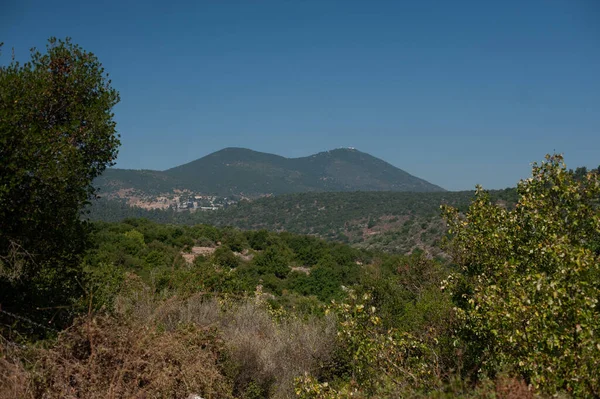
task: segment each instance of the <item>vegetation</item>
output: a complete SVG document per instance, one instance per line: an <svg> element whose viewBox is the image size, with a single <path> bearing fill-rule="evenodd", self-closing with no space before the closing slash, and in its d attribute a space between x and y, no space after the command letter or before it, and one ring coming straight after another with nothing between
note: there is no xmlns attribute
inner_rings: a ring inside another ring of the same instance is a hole
<svg viewBox="0 0 600 399"><path fill-rule="evenodd" d="M206 225L186 226L160 225L141 219L131 219L119 224L97 223L92 235L94 245L83 261L92 275L111 273L116 269L122 274L126 271L137 273L148 284L156 284L157 290L164 289L174 290L182 296L198 292L226 293L241 296L255 292L258 286L264 286L264 292L279 296L275 302L292 304L301 296L313 296L324 302L343 296L342 285L352 285L358 280L359 266L370 254L339 245L308 237L295 236L287 233L277 234L264 231L254 232L244 232L228 228L220 230ZM108 290L110 286L102 282L93 289ZM96 296L97 306L102 306L104 296ZM111 265L113 271L107 271L107 265Z"/></svg>
<svg viewBox="0 0 600 399"><path fill-rule="evenodd" d="M452 249L453 257L460 267L460 273L450 277L448 283L458 306L457 315L462 322L462 336L469 350L469 364L481 373L491 375L504 369L520 374L536 388L551 394L563 389L578 397L600 395L600 375L598 371L600 344L596 334L600 329L600 315L598 305L600 293L600 176L595 171L582 176L567 172L561 156L553 155L540 165L534 164L531 178L520 183L518 189L520 197L515 209L511 211L492 205L487 194L479 189L476 199L464 217L456 209L446 208L446 214L453 237Z"/></svg>
<svg viewBox="0 0 600 399"><path fill-rule="evenodd" d="M94 56L67 42L51 40L46 56L34 51L31 62L22 66L15 62L1 70L3 158L2 181L0 292L0 398L201 397L221 398L456 397L473 398L600 397L600 353L598 301L600 297L600 175L597 171L567 170L559 154L533 166L532 177L519 183L516 191L495 192L496 199L479 187L469 206L462 203L473 195L440 193L431 196L360 193L345 195L363 204L353 204L339 194L302 194L243 204L229 214L250 230L199 224L161 224L141 218L87 224L80 220L81 207L94 192L90 181L112 162L118 142L109 110L118 99ZM432 218L440 202L447 225L449 261L414 251L408 256L359 248L309 235L264 230L275 224L310 228L313 221L326 235L340 226L339 217L348 233L354 216L368 233L385 221L421 223L422 230L432 223L412 218L417 211ZM236 213L252 205L264 219L273 203L285 208L263 226L252 214ZM399 203L411 203L410 210L392 208ZM373 205L371 213L363 214L366 204ZM373 197L386 199L374 206Z"/></svg>
<svg viewBox="0 0 600 399"><path fill-rule="evenodd" d="M148 195L157 195L170 192L175 189L181 189L185 186L175 178L164 174L162 172L149 170L131 170L110 168L95 180L95 184L101 194L110 193L124 189L140 191Z"/></svg>
<svg viewBox="0 0 600 399"><path fill-rule="evenodd" d="M50 319L55 326L68 321L68 313L60 310L70 308L72 298L76 297L81 285L77 281L81 271L79 258L85 248L85 224L80 221L80 210L94 194L92 182L108 166L112 165L117 153L119 142L111 109L119 100L118 93L113 89L97 58L69 41L50 40L45 54L32 49L30 61L22 64L13 59L9 65L0 67L0 201L0 302L4 310L24 314L37 320Z"/></svg>
<svg viewBox="0 0 600 399"><path fill-rule="evenodd" d="M439 205L448 204L465 211L474 195L472 191L459 192L417 193L370 192L334 193L304 193L263 198L252 201L243 201L222 210L207 212L148 211L138 208L132 208L121 202L102 199L94 203L90 216L93 220L119 221L129 217L142 217L162 223L192 224L201 223L222 226L232 226L247 230L287 231L299 234L309 234L330 240L349 244L359 248L407 254L417 251L423 251L433 256L443 254L439 245L447 227L440 216ZM516 189L491 191L492 200L509 207L516 202Z"/></svg>
<svg viewBox="0 0 600 399"><path fill-rule="evenodd" d="M84 263L87 274L88 312L67 332L61 333L51 349L22 353L10 346L4 348L12 372L6 386L24 397L34 397L49 386L56 398L74 390L84 397L94 397L112 391L115 396L146 392L159 397L166 392L182 392L176 381L188 378L204 378L188 388L206 395L246 397L288 397L294 393L294 379L308 373L325 378L348 369L350 360L335 339L336 319L325 314L331 299L343 300L346 295L345 287L375 287L373 303L382 305L376 316L387 320L383 325L400 327L404 320L411 320L411 326L420 329L428 322L414 318L414 305L420 303L420 291L409 293L398 286L393 304L385 296L387 284L397 284L403 277L396 265L419 264L418 272L428 274L425 269L438 267L436 262L388 255L378 256L312 237L262 231L240 231L229 228L219 229L207 225L185 226L163 225L133 218L120 224L96 223L92 232L93 246L85 256ZM164 370L169 361L161 349L175 344L169 355L178 366L170 371L171 381ZM192 356L210 359L204 368L186 367ZM22 368L19 358L35 363L35 369L29 372ZM430 289L437 285L438 278L420 281ZM143 349L157 347L152 357L146 357ZM146 368L139 369L142 358ZM201 385L209 377L211 384Z"/></svg>
<svg viewBox="0 0 600 399"><path fill-rule="evenodd" d="M66 392L78 392L81 397L94 397L102 393L155 396L195 394L217 397L407 397L528 397L556 394L590 397L597 395L597 315L599 248L599 212L600 184L597 173L589 173L582 180L566 170L558 155L533 168L533 178L519 183L516 207L499 206L481 188L465 212L445 206L445 216L450 224L452 264L417 255L403 256L363 250L309 236L203 225L158 224L140 218L117 223L95 222L83 263L86 272L87 310L71 328L46 343L46 349L22 349L4 340L0 377L8 396L35 397L42 389L59 398ZM206 359L201 366L191 358Z"/></svg>

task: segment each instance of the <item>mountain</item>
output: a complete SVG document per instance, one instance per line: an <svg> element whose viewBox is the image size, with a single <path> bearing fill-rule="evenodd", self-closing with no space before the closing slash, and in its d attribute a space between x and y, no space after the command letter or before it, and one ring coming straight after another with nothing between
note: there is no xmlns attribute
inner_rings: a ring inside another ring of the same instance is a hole
<svg viewBox="0 0 600 399"><path fill-rule="evenodd" d="M226 148L189 163L163 171L113 169L107 170L97 183L101 190L108 193L120 190L136 190L148 194L156 194L185 189L202 194L224 196L239 195L254 197L271 194L282 194L304 192L373 191L400 191L423 192L445 191L444 189L412 175L382 160L352 148L327 151L301 158L286 158L281 156L240 148Z"/></svg>

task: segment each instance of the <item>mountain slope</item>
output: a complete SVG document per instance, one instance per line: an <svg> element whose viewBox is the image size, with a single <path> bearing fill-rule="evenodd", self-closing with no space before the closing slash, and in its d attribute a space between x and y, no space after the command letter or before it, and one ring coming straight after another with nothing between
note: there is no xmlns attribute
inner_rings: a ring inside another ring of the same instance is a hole
<svg viewBox="0 0 600 399"><path fill-rule="evenodd" d="M298 170L307 174L317 177L322 184L323 191L412 191L419 192L446 191L440 187L412 175L380 159L354 149L337 149L302 158L291 159L290 162L297 165Z"/></svg>
<svg viewBox="0 0 600 399"><path fill-rule="evenodd" d="M410 174L380 159L354 149L338 149L300 158L288 158L241 148L226 148L189 163L162 172L154 171L139 171L116 169L110 170L98 183L108 191L117 187L123 189L128 187L148 193L169 192L175 189L187 189L199 193L225 196L234 195L259 196L269 194L280 194L304 192L347 191L401 191L424 192L445 191L442 188Z"/></svg>
<svg viewBox="0 0 600 399"><path fill-rule="evenodd" d="M100 190L100 196L104 193L114 193L122 190L127 191L133 190L147 194L155 195L166 192L170 192L176 189L184 189L186 185L175 178L161 171L145 170L136 170L111 168L104 171L102 175L95 180L95 184Z"/></svg>
<svg viewBox="0 0 600 399"><path fill-rule="evenodd" d="M278 194L289 192L314 191L314 188L305 185L298 181L298 174L289 168L289 160L280 156L239 148L226 148L189 163L165 171L165 173L173 178L186 182L189 189L210 194L222 195L243 194L252 196L271 193Z"/></svg>

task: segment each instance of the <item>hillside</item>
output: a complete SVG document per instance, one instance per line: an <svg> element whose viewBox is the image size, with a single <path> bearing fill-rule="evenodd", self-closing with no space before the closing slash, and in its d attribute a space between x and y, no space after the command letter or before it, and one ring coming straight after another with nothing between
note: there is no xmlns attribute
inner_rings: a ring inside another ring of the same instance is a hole
<svg viewBox="0 0 600 399"><path fill-rule="evenodd" d="M123 194L133 191L142 196L170 193L176 190L184 190L205 195L258 197L263 195L305 192L374 191L429 192L444 191L444 189L412 175L380 159L354 149L337 149L299 158L286 158L276 155L239 148L226 148L186 164L162 171L111 169L95 182L102 192L112 196L119 191ZM120 195L122 199L128 195Z"/></svg>
<svg viewBox="0 0 600 399"><path fill-rule="evenodd" d="M145 193L151 195L157 195L164 192L170 192L175 189L180 189L184 187L184 184L180 182L175 178L160 171L146 170L136 170L111 168L106 170L103 174L95 180L95 184L100 190L100 194L109 193L115 193L121 191L136 191Z"/></svg>
<svg viewBox="0 0 600 399"><path fill-rule="evenodd" d="M457 192L404 193L400 192L359 192L301 193L262 198L251 201L243 201L218 211L200 212L176 212L169 210L154 210L150 211L135 207L130 207L121 202L104 200L95 203L89 216L94 220L117 221L132 217L141 217L164 223L192 224L203 223L219 226L233 226L246 230L286 231L301 234L309 234L335 241L349 243L357 247L380 250L397 253L409 253L418 248L433 255L439 254L439 242L445 230L445 226L440 216L440 204L448 204L465 211L474 196L474 191ZM492 201L508 204L516 202L516 191L512 189L491 191Z"/></svg>

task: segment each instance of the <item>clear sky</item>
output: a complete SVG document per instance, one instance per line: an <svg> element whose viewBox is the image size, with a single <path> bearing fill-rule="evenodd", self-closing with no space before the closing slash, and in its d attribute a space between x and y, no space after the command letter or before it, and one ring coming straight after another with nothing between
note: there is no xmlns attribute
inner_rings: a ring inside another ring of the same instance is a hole
<svg viewBox="0 0 600 399"><path fill-rule="evenodd" d="M6 43L0 62L7 63L12 46L20 59L27 57L29 47L43 47L48 36L69 37L100 57L122 99L115 112L122 143L117 167L127 168L166 169L232 145L292 157L304 156L334 148L351 146L385 160L413 174L451 190L472 189L476 183L490 189L511 186L529 174L531 163L554 151L564 153L569 167L600 165L600 0L558 0L436 1L320 0L74 1L0 0L0 40Z"/></svg>

